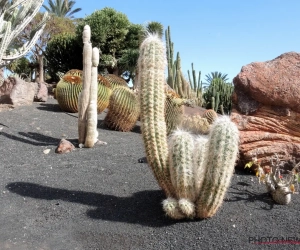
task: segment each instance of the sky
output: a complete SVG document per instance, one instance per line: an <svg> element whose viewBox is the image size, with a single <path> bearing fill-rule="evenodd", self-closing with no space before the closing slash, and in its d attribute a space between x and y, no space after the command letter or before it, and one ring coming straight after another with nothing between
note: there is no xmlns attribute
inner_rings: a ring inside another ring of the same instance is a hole
<svg viewBox="0 0 300 250"><path fill-rule="evenodd" d="M192 0L114 0L107 1L103 0L98 1L88 0L76 0L74 7L83 9L74 16L83 18L105 7L110 7L127 15L130 22L137 24L144 24L150 21L156 21L162 23L165 29L170 25L171 31L171 38L174 44L174 57L179 51L181 59L182 72L187 76L187 71L191 69L192 62L197 73L201 70L201 80L205 82L205 75L211 72L218 71L228 75L229 82L238 74L243 66L253 62L259 62L271 60L284 53L292 51L300 52L300 0Z"/></svg>

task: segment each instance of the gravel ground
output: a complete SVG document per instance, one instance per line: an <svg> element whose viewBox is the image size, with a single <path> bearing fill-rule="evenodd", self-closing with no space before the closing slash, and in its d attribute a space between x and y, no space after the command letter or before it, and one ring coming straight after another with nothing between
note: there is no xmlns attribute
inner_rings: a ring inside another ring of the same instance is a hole
<svg viewBox="0 0 300 250"><path fill-rule="evenodd" d="M55 153L55 149L63 135L76 145L77 135L77 114L61 112L54 99L50 99L47 103L35 103L31 106L17 108L0 113L0 146L1 161L0 165L1 179L0 249L14 249L18 250L29 249L49 249L53 250L86 249L297 249L300 243L300 199L299 195L293 195L291 204L285 206L277 205L272 202L263 185L259 185L257 179L251 175L241 172L235 173L222 207L212 219L176 222L169 219L164 215L160 204L164 197L146 163L139 163L137 160L145 156L139 125L131 132L121 132L108 130L102 124L105 113L99 115L98 129L100 140L107 142L107 145L97 145L92 149L79 148L68 154L60 155ZM43 152L47 149L51 149L47 155ZM283 242L274 242L277 240L286 240Z"/></svg>

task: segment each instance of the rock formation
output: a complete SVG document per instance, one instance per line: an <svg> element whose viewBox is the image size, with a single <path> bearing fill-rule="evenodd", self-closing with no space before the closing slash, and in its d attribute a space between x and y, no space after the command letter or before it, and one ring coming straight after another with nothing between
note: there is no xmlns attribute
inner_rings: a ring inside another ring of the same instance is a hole
<svg viewBox="0 0 300 250"><path fill-rule="evenodd" d="M242 67L241 71L233 80L235 88L233 95L233 107L231 118L237 125L240 131L240 165L242 166L256 157L262 166L270 166L270 157L276 153L282 160L287 161L300 158L300 53L290 52L283 54L272 60L264 62L255 62Z"/></svg>

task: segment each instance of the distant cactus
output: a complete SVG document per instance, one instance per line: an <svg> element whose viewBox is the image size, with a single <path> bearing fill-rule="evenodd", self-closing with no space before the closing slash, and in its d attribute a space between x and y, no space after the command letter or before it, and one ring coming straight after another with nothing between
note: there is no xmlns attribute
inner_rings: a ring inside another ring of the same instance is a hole
<svg viewBox="0 0 300 250"><path fill-rule="evenodd" d="M82 89L82 70L78 70L72 69L65 74L61 79L57 85L55 89L54 95L57 100L60 107L63 111L75 113L78 112L78 96ZM98 83L97 112L100 113L104 111L108 106L109 102L109 98L112 92L110 83L102 76L98 74Z"/></svg>
<svg viewBox="0 0 300 250"><path fill-rule="evenodd" d="M218 117L218 114L212 109L208 109L210 110L206 110L203 114L202 117L206 119L208 119L206 120L210 123L208 124L212 124Z"/></svg>
<svg viewBox="0 0 300 250"><path fill-rule="evenodd" d="M127 83L123 78L113 74L107 74L103 76L111 85L112 89L113 89L119 86L123 86L128 88L128 84Z"/></svg>
<svg viewBox="0 0 300 250"><path fill-rule="evenodd" d="M167 134L169 135L172 131L176 129L178 125L179 125L182 118L183 112L183 101L178 95L174 95L174 93L167 92L166 96L165 105L166 109L165 112L165 117L167 128Z"/></svg>
<svg viewBox="0 0 300 250"><path fill-rule="evenodd" d="M218 113L223 115L225 114L229 114L231 113L232 105L232 95L234 87L232 83L227 83L223 81L223 80L219 78L214 78L211 82L208 88L203 95L203 99L205 100L207 110L208 109L212 109Z"/></svg>
<svg viewBox="0 0 300 250"><path fill-rule="evenodd" d="M140 46L140 56L138 62L139 77L138 81L140 85L142 134L146 152L147 160L160 186L168 197L163 202L163 208L167 215L174 219L189 218L207 218L214 215L222 203L223 199L231 178L237 157L239 136L237 126L227 117L223 117L217 118L211 126L208 136L196 134L182 130L177 130L172 133L167 142L167 136L166 123L164 113L164 108L166 95L164 91L164 77L165 55L164 45L161 39L154 35L149 35Z"/></svg>
<svg viewBox="0 0 300 250"><path fill-rule="evenodd" d="M210 124L207 119L202 117L198 115L194 115L192 116L183 116L183 117L179 126L180 129L184 129L194 134L208 134L210 129Z"/></svg>
<svg viewBox="0 0 300 250"><path fill-rule="evenodd" d="M140 114L140 106L138 96L134 93L129 88L122 86L123 87L118 87L114 89L110 97L108 109L108 112L104 120L104 122L109 128L125 132L132 130L136 123Z"/></svg>

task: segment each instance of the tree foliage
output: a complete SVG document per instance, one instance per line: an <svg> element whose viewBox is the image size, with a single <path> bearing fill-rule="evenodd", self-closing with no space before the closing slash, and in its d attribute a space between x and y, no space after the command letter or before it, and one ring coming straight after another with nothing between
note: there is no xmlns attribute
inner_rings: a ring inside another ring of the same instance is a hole
<svg viewBox="0 0 300 250"><path fill-rule="evenodd" d="M73 9L76 2L75 1L63 0L48 0L48 7L47 5L43 5L43 6L47 12L48 11L49 13L59 17L67 17L71 19L74 19L74 14L82 10L81 8L77 8Z"/></svg>
<svg viewBox="0 0 300 250"><path fill-rule="evenodd" d="M51 77L53 81L58 80L57 72L65 73L71 69L82 69L82 44L78 40L75 34L66 33L59 35L55 36L48 44L46 51L46 56L48 64L48 72Z"/></svg>
<svg viewBox="0 0 300 250"><path fill-rule="evenodd" d="M220 72L216 71L215 72L211 72L210 74L205 75L206 78L205 79L207 84L209 85L212 81L214 79L220 79L225 82L229 81L228 80L227 74L224 74Z"/></svg>

